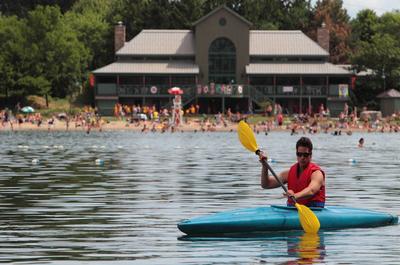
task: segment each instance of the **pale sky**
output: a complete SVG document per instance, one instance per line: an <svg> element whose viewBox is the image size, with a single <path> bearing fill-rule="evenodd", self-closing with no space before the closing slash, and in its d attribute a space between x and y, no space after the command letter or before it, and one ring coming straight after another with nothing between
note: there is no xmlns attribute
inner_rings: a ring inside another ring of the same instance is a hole
<svg viewBox="0 0 400 265"><path fill-rule="evenodd" d="M374 10L377 15L380 16L384 13L396 10L400 10L400 0L343 0L343 6L347 11L348 14L351 18L355 18L357 14L360 10L366 9L370 9ZM316 0L312 0L313 5L315 4Z"/></svg>

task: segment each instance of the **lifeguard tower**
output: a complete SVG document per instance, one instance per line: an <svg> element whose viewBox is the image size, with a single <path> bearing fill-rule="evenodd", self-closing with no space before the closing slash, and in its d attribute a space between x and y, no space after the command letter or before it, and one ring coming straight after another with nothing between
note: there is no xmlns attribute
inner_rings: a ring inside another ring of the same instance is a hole
<svg viewBox="0 0 400 265"><path fill-rule="evenodd" d="M168 90L168 92L169 94L174 95L173 103L172 118L172 122L175 127L177 127L183 122L182 117L182 100L181 95L183 94L183 90L178 87L173 87Z"/></svg>

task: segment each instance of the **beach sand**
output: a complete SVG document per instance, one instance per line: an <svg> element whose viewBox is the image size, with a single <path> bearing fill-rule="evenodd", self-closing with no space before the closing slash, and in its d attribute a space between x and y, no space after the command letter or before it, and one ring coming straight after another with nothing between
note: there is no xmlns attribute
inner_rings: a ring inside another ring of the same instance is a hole
<svg viewBox="0 0 400 265"><path fill-rule="evenodd" d="M69 123L68 129L65 120L55 120L53 125L49 125L45 122L40 126L29 122L25 122L21 124L15 124L6 123L2 126L0 124L0 132L5 131L82 131L86 132L105 131L125 131L150 132L230 132L237 131L238 122L227 122L223 124L216 125L209 122L201 122L199 118L188 118L186 123L183 123L172 129L172 125L166 128L162 123L150 121L144 121L129 123L123 120L118 120L106 121L106 119L102 120L101 126L93 126L89 128L73 121ZM341 132L341 134L350 134L353 132L382 132L382 130L378 129L365 128L359 124L350 128L329 128L329 132L320 128L316 131L319 133L324 132L328 133ZM273 124L268 127L259 124L255 129L254 125L250 125L253 130L258 133L262 133L272 131L283 131L291 133L293 124L285 124L281 126L276 126ZM297 126L296 132L301 133L308 133L310 128L308 124L300 126ZM385 127L384 132L390 132L390 130Z"/></svg>
<svg viewBox="0 0 400 265"><path fill-rule="evenodd" d="M89 127L80 125L76 126L75 122L70 122L68 128L65 121L56 120L52 126L45 123L40 126L27 122L20 124L15 124L5 123L4 126L0 126L0 131L87 131ZM150 132L154 125L156 132L161 132L163 129L163 124L150 121L144 121L132 123L129 123L125 121L111 121L107 122L102 122L102 126L92 126L89 131L121 131L128 130L142 132ZM213 131L237 131L237 123L227 123L226 126L222 125L218 125L214 126L205 124L201 126L199 121L195 120L191 120L176 127L172 130L178 132ZM171 127L164 129L166 132L171 132Z"/></svg>

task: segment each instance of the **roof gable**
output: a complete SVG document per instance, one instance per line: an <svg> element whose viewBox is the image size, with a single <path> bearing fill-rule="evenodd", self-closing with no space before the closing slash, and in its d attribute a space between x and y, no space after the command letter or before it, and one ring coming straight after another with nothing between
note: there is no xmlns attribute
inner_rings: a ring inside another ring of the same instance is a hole
<svg viewBox="0 0 400 265"><path fill-rule="evenodd" d="M390 89L390 90L383 92L376 97L380 98L400 98L400 92L394 89Z"/></svg>
<svg viewBox="0 0 400 265"><path fill-rule="evenodd" d="M198 20L191 25L195 26L206 20L213 15L222 9L227 11L229 13L243 22L249 26L249 27L252 26L252 23L231 9L226 6L227 5L223 5L217 8L216 8L209 13Z"/></svg>

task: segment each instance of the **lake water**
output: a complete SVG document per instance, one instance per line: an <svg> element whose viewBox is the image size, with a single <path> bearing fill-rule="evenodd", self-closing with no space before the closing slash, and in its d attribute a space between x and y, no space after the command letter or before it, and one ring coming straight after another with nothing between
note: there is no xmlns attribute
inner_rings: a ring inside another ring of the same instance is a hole
<svg viewBox="0 0 400 265"><path fill-rule="evenodd" d="M238 141L236 133L206 133L144 134L125 131L84 134L80 132L0 132L0 262L19 264L298 264L319 264L399 264L400 246L399 242L400 230L398 225L384 227L321 232L317 239L308 239L300 232L264 234L256 237L199 239L183 238L176 225L181 219L232 209L284 203L281 189L263 190L259 184L260 165L256 156L244 149ZM356 133L351 136L310 135L315 147L313 160L323 166L327 174L327 204L352 206L400 214L400 134L368 134ZM295 160L295 143L301 135L291 136L287 133L257 134L258 145L267 151L272 161L271 166L278 172L290 166ZM360 137L365 137L365 149L356 146Z"/></svg>

